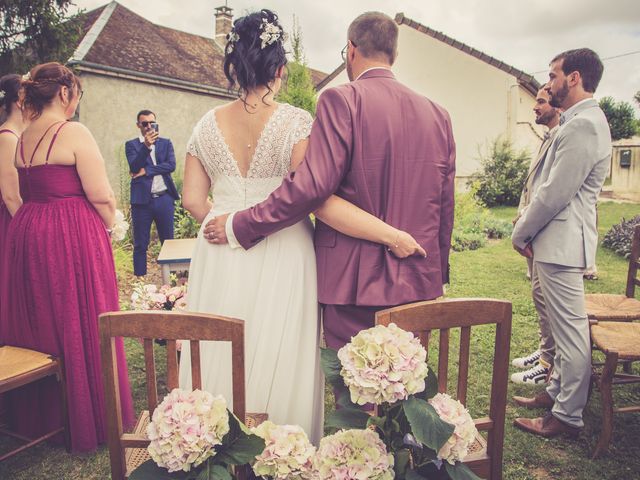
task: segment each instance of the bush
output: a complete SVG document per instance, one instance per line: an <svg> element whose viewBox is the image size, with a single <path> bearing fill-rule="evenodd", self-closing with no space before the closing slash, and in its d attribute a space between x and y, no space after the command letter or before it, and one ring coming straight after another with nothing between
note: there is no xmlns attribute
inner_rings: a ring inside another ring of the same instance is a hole
<svg viewBox="0 0 640 480"><path fill-rule="evenodd" d="M627 221L623 218L619 224L613 226L605 235L602 242L602 246L609 249L622 256L629 258L631 250L634 228L640 225L640 215L639 215Z"/></svg>
<svg viewBox="0 0 640 480"><path fill-rule="evenodd" d="M454 228L452 236L452 249L455 251L474 250L483 247L486 243L487 238L494 239L498 239L508 237L511 233L513 228L510 222L501 220L493 216L490 211L477 203L475 199L476 193L474 190L466 193L456 195L456 203L454 223Z"/></svg>
<svg viewBox="0 0 640 480"><path fill-rule="evenodd" d="M510 141L506 139L498 138L492 144L487 154L479 156L482 169L481 173L474 175L469 184L474 188L476 197L487 207L501 206L514 206L518 205L527 174L530 161L530 156L526 150L516 151Z"/></svg>
<svg viewBox="0 0 640 480"><path fill-rule="evenodd" d="M200 228L200 224L190 214L186 209L180 205L176 205L174 213L174 238L179 239L196 238Z"/></svg>

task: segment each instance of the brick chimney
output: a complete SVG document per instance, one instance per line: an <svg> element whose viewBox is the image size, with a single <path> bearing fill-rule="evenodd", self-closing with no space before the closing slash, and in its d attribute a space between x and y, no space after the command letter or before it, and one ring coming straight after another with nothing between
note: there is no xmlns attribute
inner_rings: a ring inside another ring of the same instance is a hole
<svg viewBox="0 0 640 480"><path fill-rule="evenodd" d="M224 50L227 41L226 38L227 34L231 31L233 16L233 9L226 5L215 8L215 42Z"/></svg>

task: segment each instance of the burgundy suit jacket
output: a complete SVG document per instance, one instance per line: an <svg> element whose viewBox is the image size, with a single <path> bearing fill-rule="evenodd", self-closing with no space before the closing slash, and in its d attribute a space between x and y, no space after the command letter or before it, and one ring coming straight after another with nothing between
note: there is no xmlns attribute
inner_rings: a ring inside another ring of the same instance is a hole
<svg viewBox="0 0 640 480"><path fill-rule="evenodd" d="M320 221L316 221L315 238L318 278L318 298L320 303L339 305L388 306L435 298L443 294L443 283L448 283L448 263L454 211L455 147L449 115L443 108L398 82L388 69L375 69L364 73L358 80L325 91L319 98L315 120L304 160L266 200L249 209L235 213L232 225L237 240L247 250L269 235L299 221L316 209L331 195L335 194L380 218L391 225L411 233L429 254L427 258L412 257L399 260L382 245L343 235Z"/></svg>

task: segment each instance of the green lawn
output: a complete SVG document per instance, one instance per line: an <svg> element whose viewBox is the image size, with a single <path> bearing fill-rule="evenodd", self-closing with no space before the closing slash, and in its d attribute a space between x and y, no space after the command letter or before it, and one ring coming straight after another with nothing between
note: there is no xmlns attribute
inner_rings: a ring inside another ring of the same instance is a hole
<svg viewBox="0 0 640 480"><path fill-rule="evenodd" d="M512 427L512 420L518 416L530 416L531 412L515 407L510 401L507 408L507 421L504 452L504 478L508 480L557 479L640 479L640 414L619 415L615 417L614 435L609 454L595 461L589 458L599 433L601 416L598 390L592 396L585 412L586 429L577 441L541 439L521 432ZM511 358L530 352L537 344L536 314L530 297L529 284L526 278L526 262L513 251L509 239L490 242L487 247L471 252L452 253L451 261L452 283L446 295L450 297L489 297L510 300L513 304L513 326L511 348ZM23 480L56 478L63 479L109 479L108 455L104 448L94 455L70 456L60 448L40 446L0 464L0 479ZM469 391L469 407L473 415L479 416L486 413L487 394L490 380L492 348L492 329L482 327L472 337L472 358ZM599 280L586 283L587 292L623 293L627 264L622 258L599 248L597 261ZM144 395L142 350L136 342L128 342L127 346L131 376L137 408L142 407ZM599 208L601 237L608 228L622 217L630 218L640 211L639 204L602 203ZM628 387L618 398L640 401L640 388ZM527 395L538 390L534 388L510 385L508 395ZM515 208L497 208L492 211L498 217L509 220L515 215ZM117 258L121 270L126 270L130 264L129 251L118 251ZM130 271L119 272L119 279L128 278ZM450 355L455 356L456 352L453 347ZM0 443L0 450L8 445ZM429 358L438 358L433 352Z"/></svg>

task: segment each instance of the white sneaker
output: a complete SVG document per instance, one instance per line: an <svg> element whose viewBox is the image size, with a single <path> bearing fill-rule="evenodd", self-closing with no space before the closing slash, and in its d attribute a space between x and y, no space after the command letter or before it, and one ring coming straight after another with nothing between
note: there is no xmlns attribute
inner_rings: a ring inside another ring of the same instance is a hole
<svg viewBox="0 0 640 480"><path fill-rule="evenodd" d="M524 384L528 384L533 385L545 383L549 372L551 369L540 364L534 367L522 372L518 372L511 375L511 381L515 383Z"/></svg>
<svg viewBox="0 0 640 480"><path fill-rule="evenodd" d="M517 358L512 361L512 365L517 368L524 369L529 369L538 365L540 361L541 356L541 352L542 351L538 350L525 357Z"/></svg>

